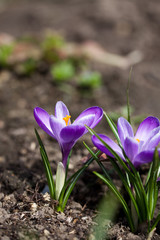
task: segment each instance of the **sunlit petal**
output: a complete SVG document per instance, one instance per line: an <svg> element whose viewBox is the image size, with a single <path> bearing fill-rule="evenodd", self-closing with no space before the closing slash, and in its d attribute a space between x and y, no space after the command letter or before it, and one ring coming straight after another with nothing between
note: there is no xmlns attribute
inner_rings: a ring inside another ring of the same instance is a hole
<svg viewBox="0 0 160 240"><path fill-rule="evenodd" d="M159 127L156 129L152 130L153 133L154 131L154 135L151 136L153 137L151 137L144 143L142 147L142 151L152 149L156 147L160 142L160 127Z"/></svg>
<svg viewBox="0 0 160 240"><path fill-rule="evenodd" d="M68 108L67 107L62 101L58 101L56 104L55 109L55 117L61 120L62 119L65 117L67 116L65 115L70 115L69 112Z"/></svg>
<svg viewBox="0 0 160 240"><path fill-rule="evenodd" d="M55 137L59 142L59 144L61 140L60 137L60 133L62 129L63 128L65 127L65 123L62 119L61 121L54 116L52 114L50 117L50 124L52 131L53 132Z"/></svg>
<svg viewBox="0 0 160 240"><path fill-rule="evenodd" d="M141 140L145 141L147 140L149 136L151 131L155 128L158 128L156 127L160 126L160 123L158 119L154 117L150 116L143 120L139 126L135 135L135 138Z"/></svg>
<svg viewBox="0 0 160 240"><path fill-rule="evenodd" d="M102 108L100 108L96 106L95 107L91 107L85 110L78 116L74 122L77 124L77 123L81 122L81 119L85 119L83 118L89 115L94 115L94 119L90 126L90 128L93 128L99 123L103 116L103 112ZM86 122L85 124L87 125Z"/></svg>
<svg viewBox="0 0 160 240"><path fill-rule="evenodd" d="M36 107L34 110L34 115L35 119L38 124L46 133L55 138L55 136L53 132L52 131L50 124L50 115L43 109L39 107Z"/></svg>
<svg viewBox="0 0 160 240"><path fill-rule="evenodd" d="M89 126L89 127L93 124L95 116L94 114L89 114L91 115L85 115L82 117L78 119L80 120L77 121L75 120L72 125L78 125L76 124L80 125L79 124L84 126L85 125ZM84 133L84 134L88 131L86 127Z"/></svg>
<svg viewBox="0 0 160 240"><path fill-rule="evenodd" d="M134 137L134 135L132 127L130 124L125 118L121 117L118 119L117 127L118 133L123 147L124 145L124 140L128 137Z"/></svg>

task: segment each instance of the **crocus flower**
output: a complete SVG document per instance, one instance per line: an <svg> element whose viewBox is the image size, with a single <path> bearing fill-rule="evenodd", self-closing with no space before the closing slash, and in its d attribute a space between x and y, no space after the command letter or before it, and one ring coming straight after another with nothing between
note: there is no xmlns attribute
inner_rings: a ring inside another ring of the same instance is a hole
<svg viewBox="0 0 160 240"><path fill-rule="evenodd" d="M160 123L158 119L154 117L150 116L143 120L139 126L135 135L134 136L133 130L130 124L127 120L122 117L121 116L118 120L117 127L119 137L126 156L130 159L132 163L136 168L140 166L142 164L151 162L153 159L155 148L159 143L160 141ZM110 146L125 162L125 157L123 153L122 148L118 145L115 142L105 135L99 134L100 138ZM96 136L92 136L92 141L95 146L100 150L105 153L109 156L114 157L110 151L106 148Z"/></svg>
<svg viewBox="0 0 160 240"><path fill-rule="evenodd" d="M84 125L86 125L85 124L91 128L94 128L99 122L102 119L103 115L103 110L100 108L96 106L95 107L91 107L83 111L73 123L71 123L71 117L69 111L64 103L60 101L58 101L55 107L55 115L49 115L44 109L37 107L34 110L34 115L35 119L40 127L49 135L57 140L60 146L62 153L62 162L64 166L65 167L66 167L69 154L72 148L78 139L87 132L87 130Z"/></svg>

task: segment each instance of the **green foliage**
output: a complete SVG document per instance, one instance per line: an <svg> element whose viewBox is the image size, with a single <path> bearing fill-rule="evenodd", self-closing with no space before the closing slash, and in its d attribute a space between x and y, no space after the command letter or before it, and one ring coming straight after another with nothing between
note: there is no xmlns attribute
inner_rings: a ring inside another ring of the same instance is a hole
<svg viewBox="0 0 160 240"><path fill-rule="evenodd" d="M78 78L78 85L82 88L92 89L100 87L102 83L101 80L101 76L99 72L85 71L86 72L82 72Z"/></svg>
<svg viewBox="0 0 160 240"><path fill-rule="evenodd" d="M102 162L99 161L94 155L90 149L89 151L95 159L101 168L104 175L94 172L94 174L102 180L114 194L117 198L121 204L123 208L132 232L137 231L138 225L142 223L148 224L148 232L151 232L156 226L160 218L159 214L152 225L152 223L157 202L158 196L158 186L157 179L159 175L159 167L160 163L159 156L157 149L155 149L154 159L150 167L146 181L144 185L141 177L139 173L135 168L131 161L126 156L121 144L119 144L126 158L126 163L121 159L114 150L97 135L95 131L87 127L88 130L91 134L96 136L102 143L113 155L115 159L108 157L115 171L118 175L122 182L128 196L123 198L123 196L114 183L105 168ZM107 121L117 139L117 142L120 143L116 126L113 122L110 117L108 117L106 113L104 113ZM131 206L129 208L128 200L130 198Z"/></svg>
<svg viewBox="0 0 160 240"><path fill-rule="evenodd" d="M0 48L0 66L2 67L6 67L8 64L8 59L12 53L13 49L13 45L1 45Z"/></svg>
<svg viewBox="0 0 160 240"><path fill-rule="evenodd" d="M43 39L42 45L41 43L42 48L45 52L48 51L59 48L61 48L65 43L64 39L62 38L63 37L57 34L49 34L49 36L48 34L44 40Z"/></svg>
<svg viewBox="0 0 160 240"><path fill-rule="evenodd" d="M43 56L46 61L51 63L56 62L60 60L60 57L57 51L57 50L61 48L65 43L64 39L60 35L56 34L51 34L47 35L41 44L41 47L43 52Z"/></svg>
<svg viewBox="0 0 160 240"><path fill-rule="evenodd" d="M64 187L60 186L61 190L58 194L58 199L57 199L56 192L56 187L58 187L59 183L55 186L54 180L53 179L53 175L45 148L39 134L38 135L38 131L35 129L36 136L39 144L41 157L42 159L45 170L47 180L51 197L53 199L57 200L58 200L57 211L61 211L63 212L67 203L69 197L72 192L75 185L79 178L90 164L94 161L94 157L92 157L75 173L69 178L67 179L68 166L65 174L66 174L64 183ZM94 155L97 156L100 154L100 151L96 151L98 152ZM59 182L60 178L59 173L58 174L58 179L56 179L56 181L58 180ZM70 156L69 154L68 163L70 159L69 160Z"/></svg>
<svg viewBox="0 0 160 240"><path fill-rule="evenodd" d="M53 78L56 82L62 82L68 80L70 80L75 74L75 69L73 65L70 61L66 60L64 61L62 61L55 64L51 67L51 74Z"/></svg>
<svg viewBox="0 0 160 240"><path fill-rule="evenodd" d="M30 58L27 59L27 60L22 63L19 67L19 71L21 74L29 76L33 73L34 73L37 67L37 63L34 59Z"/></svg>
<svg viewBox="0 0 160 240"><path fill-rule="evenodd" d="M41 157L43 162L46 174L46 176L50 192L51 198L55 199L55 184L54 182L52 173L50 165L46 151L42 141L39 135L37 130L35 129L36 136L39 143Z"/></svg>

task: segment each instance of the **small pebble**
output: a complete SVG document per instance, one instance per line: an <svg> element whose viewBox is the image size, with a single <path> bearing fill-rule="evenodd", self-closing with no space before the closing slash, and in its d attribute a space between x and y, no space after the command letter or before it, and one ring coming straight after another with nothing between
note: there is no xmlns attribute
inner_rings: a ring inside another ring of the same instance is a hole
<svg viewBox="0 0 160 240"><path fill-rule="evenodd" d="M0 129L3 129L5 126L5 122L1 120L0 121Z"/></svg>
<svg viewBox="0 0 160 240"><path fill-rule="evenodd" d="M71 223L73 219L73 217L69 216L68 218L67 216L66 222Z"/></svg>
<svg viewBox="0 0 160 240"><path fill-rule="evenodd" d="M48 201L48 203L51 199L50 195L47 191L43 196L44 201Z"/></svg>
<svg viewBox="0 0 160 240"><path fill-rule="evenodd" d="M75 230L71 230L73 231L69 232L69 234L74 234L75 232Z"/></svg>
<svg viewBox="0 0 160 240"><path fill-rule="evenodd" d="M0 193L0 199L1 201L4 197L4 193Z"/></svg>
<svg viewBox="0 0 160 240"><path fill-rule="evenodd" d="M73 224L76 224L78 220L79 219L74 219Z"/></svg>
<svg viewBox="0 0 160 240"><path fill-rule="evenodd" d="M37 209L37 204L35 203L31 203L31 211L35 212Z"/></svg>
<svg viewBox="0 0 160 240"><path fill-rule="evenodd" d="M2 238L1 236L1 240L9 240L11 239L7 236L3 236Z"/></svg>
<svg viewBox="0 0 160 240"><path fill-rule="evenodd" d="M33 141L30 145L31 152L32 150L33 152L36 148L36 143L34 142Z"/></svg>
<svg viewBox="0 0 160 240"><path fill-rule="evenodd" d="M44 233L46 236L50 235L50 232L46 229L45 228Z"/></svg>
<svg viewBox="0 0 160 240"><path fill-rule="evenodd" d="M59 214L57 215L57 219L62 222L66 220L66 217L64 213Z"/></svg>

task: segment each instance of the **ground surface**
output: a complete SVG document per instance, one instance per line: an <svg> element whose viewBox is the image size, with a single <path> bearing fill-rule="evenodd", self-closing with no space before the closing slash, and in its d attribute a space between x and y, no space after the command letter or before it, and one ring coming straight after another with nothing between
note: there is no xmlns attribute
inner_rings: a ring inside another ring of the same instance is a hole
<svg viewBox="0 0 160 240"><path fill-rule="evenodd" d="M1 229L0 238L4 240L13 239L86 239L92 226L96 207L106 188L92 176L92 171L97 165L92 165L84 177L80 180L73 194L64 214L54 212L54 204L42 196L41 191L46 184L45 177L34 132L35 123L32 112L35 106L39 106L53 113L56 100L63 100L70 110L74 119L81 111L90 106L95 105L102 106L106 112L117 111L126 103L125 89L130 69L124 70L112 66L93 63L92 68L101 71L103 78L103 86L90 99L75 93L66 94L52 83L49 75L37 71L30 77L20 77L12 72L1 70L0 77L0 187L0 225ZM149 1L141 0L129 1L107 0L81 1L75 0L61 1L36 1L15 1L0 1L0 32L5 32L17 37L30 33L37 36L47 28L55 29L64 35L68 41L79 43L89 40L93 40L100 44L107 51L121 55L125 55L135 50L140 51L143 55L143 60L134 67L133 79L130 88L131 102L135 110L135 114L153 115L160 117L159 107L160 85L160 57L159 52L160 48L159 39L160 32L159 23L160 6L158 0ZM61 157L57 143L40 131L47 149L53 171L55 171L55 162L60 161ZM145 239L145 235L132 235L127 228L118 223L113 229L109 239ZM70 171L74 172L82 163L81 159L88 154L81 143L77 143L72 158ZM103 120L97 131L106 130ZM160 239L157 229L154 239ZM90 142L89 134L85 139ZM86 186L86 178L88 183Z"/></svg>

